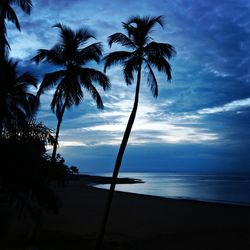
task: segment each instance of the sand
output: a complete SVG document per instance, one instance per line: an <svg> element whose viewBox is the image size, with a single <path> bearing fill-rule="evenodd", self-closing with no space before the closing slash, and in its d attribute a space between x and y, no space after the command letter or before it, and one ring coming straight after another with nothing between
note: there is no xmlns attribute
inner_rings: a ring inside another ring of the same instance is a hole
<svg viewBox="0 0 250 250"><path fill-rule="evenodd" d="M237 250L250 249L250 207L234 205L226 205L203 202L184 200L176 200L157 197L120 192L116 192L115 194L104 240L103 249L111 249L164 250L186 249L195 250L218 249ZM71 249L94 249L97 233L99 229L103 213L108 191L90 187L86 187L83 182L74 182L64 187L54 187L60 197L62 202L62 206L58 215L47 214L43 214L41 226L39 232L36 249L56 250ZM0 245L0 249L28 249L28 245L24 242L23 238L15 241L11 241L11 236L8 237ZM22 226L27 229L28 222L23 222ZM22 229L23 234L26 232Z"/></svg>

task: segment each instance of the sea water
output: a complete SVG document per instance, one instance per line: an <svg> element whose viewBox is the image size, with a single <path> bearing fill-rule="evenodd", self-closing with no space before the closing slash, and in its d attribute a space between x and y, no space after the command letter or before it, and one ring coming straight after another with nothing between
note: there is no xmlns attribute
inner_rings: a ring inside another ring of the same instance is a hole
<svg viewBox="0 0 250 250"><path fill-rule="evenodd" d="M233 175L199 174L168 173L156 172L153 173L149 172L121 172L118 177L128 177L140 179L145 183L127 184L116 184L116 190L120 191L143 194L178 199L186 199L215 202L235 204L250 205L250 175ZM94 187L108 189L110 185L106 184L96 185ZM111 173L99 173L100 176L111 176Z"/></svg>

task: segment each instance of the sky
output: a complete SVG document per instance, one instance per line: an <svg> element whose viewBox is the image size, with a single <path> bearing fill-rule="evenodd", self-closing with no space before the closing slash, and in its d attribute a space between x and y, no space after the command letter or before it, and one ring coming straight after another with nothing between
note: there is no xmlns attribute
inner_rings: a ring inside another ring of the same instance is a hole
<svg viewBox="0 0 250 250"><path fill-rule="evenodd" d="M74 29L88 27L95 33L96 41L103 42L104 55L121 48L115 46L108 48L107 37L116 32L122 32L122 22L135 15L146 16L164 16L165 28L156 27L152 35L156 42L171 43L178 53L169 61L172 67L172 81L168 82L164 75L156 73L159 86L159 97L154 99L143 76L138 112L121 167L121 171L166 171L236 173L234 174L250 173L250 67L250 0L174 0L113 0L94 0L90 1L80 0L33 0L33 9L30 16L23 13L14 5L23 31L18 32L12 23L8 23L8 40L11 46L10 56L19 60L20 71L31 71L41 80L44 73L54 71L54 67L47 64L34 65L30 60L40 48L50 49L58 40L58 29L51 27L58 22L67 25ZM105 92L98 87L105 106L104 110L98 110L87 92L83 102L77 107L73 107L65 113L60 134L58 151L65 159L67 164L79 166L81 172L97 172L112 171L121 140L133 103L135 84L127 87L124 81L121 67L117 66L106 71L112 85L111 90ZM52 129L55 129L57 121L50 109L52 89L41 97L41 106L36 118ZM93 63L92 67L103 71L103 62L98 65Z"/></svg>

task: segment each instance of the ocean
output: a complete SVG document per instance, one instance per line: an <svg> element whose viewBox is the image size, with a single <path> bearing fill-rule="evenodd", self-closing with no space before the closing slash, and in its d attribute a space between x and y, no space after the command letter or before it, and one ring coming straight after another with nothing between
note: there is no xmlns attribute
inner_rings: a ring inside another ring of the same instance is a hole
<svg viewBox="0 0 250 250"><path fill-rule="evenodd" d="M233 175L199 174L194 174L151 172L121 172L118 177L128 177L140 179L145 183L129 184L116 184L116 190L133 193L150 195L178 199L187 199L223 203L247 205L250 206L250 175ZM100 185L95 185L95 187L107 189L109 188L109 184L104 184ZM111 173L98 173L94 175L107 176L111 176Z"/></svg>

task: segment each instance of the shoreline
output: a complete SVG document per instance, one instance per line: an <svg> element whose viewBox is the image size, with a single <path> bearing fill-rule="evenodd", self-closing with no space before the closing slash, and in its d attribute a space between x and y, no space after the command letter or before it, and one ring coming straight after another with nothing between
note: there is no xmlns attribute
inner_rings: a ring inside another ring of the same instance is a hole
<svg viewBox="0 0 250 250"><path fill-rule="evenodd" d="M240 250L250 249L250 207L236 205L218 204L207 202L188 200L181 200L171 199L148 195L145 195L115 191L114 197L109 217L104 241L103 250L150 250L154 249L161 250L181 250L185 249L192 250L208 249L211 250L215 249ZM62 205L58 215L47 213L43 215L37 241L37 249L42 250L66 250L70 249L75 250L79 249L94 250L97 234L101 223L108 194L108 190L87 186L85 182L80 181L81 178L76 178L64 186L57 186L53 187L56 193L61 200ZM5 248L0 244L0 248L4 250L27 250L27 243L24 242L24 237L14 240L10 233L10 237L4 239ZM11 229L18 223L20 235L28 234L30 225L28 221L20 223L16 220Z"/></svg>
<svg viewBox="0 0 250 250"><path fill-rule="evenodd" d="M101 176L95 175L82 174L78 174L76 175L72 175L69 180L74 181L72 182L78 181L82 181L80 182L87 184L85 185L104 184L111 184L112 180L112 177ZM117 180L117 184L131 184L140 183L144 183L144 181L140 179L128 177L118 177Z"/></svg>
<svg viewBox="0 0 250 250"><path fill-rule="evenodd" d="M170 201L176 201L191 202L198 203L215 205L215 206L219 205L232 206L241 207L245 207L250 209L250 203L232 203L224 201L214 201L210 200L190 199L184 197L182 198L176 198L160 196L155 195L145 194L130 192L125 191L115 190L116 193L120 193L123 194L140 196L144 197L160 199L164 199ZM88 187L95 189L106 191L108 191L108 189L103 188L89 185L91 186Z"/></svg>
<svg viewBox="0 0 250 250"><path fill-rule="evenodd" d="M182 197L171 197L156 195L146 194L133 192L116 190L114 191L118 192L122 192L129 193L133 194L146 195L154 197L166 198L167 199L193 201L204 202L216 204L223 204L230 205L243 206L250 207L250 203L246 202L233 202L221 200L198 199L197 199ZM95 185L110 184L111 184L112 177L101 176L89 174L81 174L73 176L73 178L79 178L79 181L83 182L87 185L91 187L94 187L99 189L108 190L108 188L98 187ZM129 177L118 177L117 180L117 184L133 184L146 183L141 179L140 179Z"/></svg>

